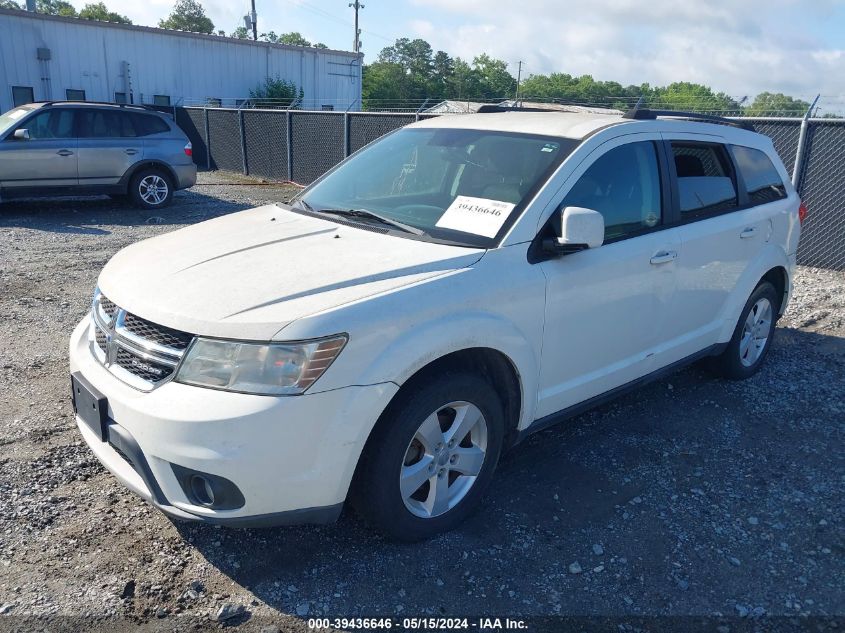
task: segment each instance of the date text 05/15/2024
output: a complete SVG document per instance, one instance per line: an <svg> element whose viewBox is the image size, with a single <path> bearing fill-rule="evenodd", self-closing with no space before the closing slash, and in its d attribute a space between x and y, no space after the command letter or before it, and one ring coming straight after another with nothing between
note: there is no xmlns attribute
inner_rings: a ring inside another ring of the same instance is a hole
<svg viewBox="0 0 845 633"><path fill-rule="evenodd" d="M380 630L398 629L409 630L525 630L529 627L524 620L519 619L491 617L471 618L417 617L391 618L312 618L307 621L309 629L318 630Z"/></svg>

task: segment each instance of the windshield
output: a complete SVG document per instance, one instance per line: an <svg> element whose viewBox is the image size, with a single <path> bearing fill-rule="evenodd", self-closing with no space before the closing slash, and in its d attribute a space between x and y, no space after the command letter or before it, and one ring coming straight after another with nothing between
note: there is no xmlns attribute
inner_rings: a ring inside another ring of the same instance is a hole
<svg viewBox="0 0 845 633"><path fill-rule="evenodd" d="M34 108L25 106L21 107L15 108L1 115L0 116L0 137L14 126Z"/></svg>
<svg viewBox="0 0 845 633"><path fill-rule="evenodd" d="M416 239L436 239L473 246L488 247L494 245L518 215L531 196L576 145L574 140L478 130L412 128L400 130L374 143L340 165L302 193L299 205L310 211L337 210L366 210L425 232Z"/></svg>

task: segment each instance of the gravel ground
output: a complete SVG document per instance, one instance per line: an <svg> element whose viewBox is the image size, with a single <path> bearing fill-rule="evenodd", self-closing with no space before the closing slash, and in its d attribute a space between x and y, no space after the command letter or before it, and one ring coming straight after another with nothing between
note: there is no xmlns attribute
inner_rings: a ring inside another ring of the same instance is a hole
<svg viewBox="0 0 845 633"><path fill-rule="evenodd" d="M87 310L98 271L117 250L140 239L215 216L290 197L295 189L210 173L191 191L177 193L173 206L156 218L107 198L22 202L0 205L0 500L0 625L24 622L14 616L114 616L161 629L233 625L249 630L305 628L308 617L507 615L534 616L716 616L736 624L765 622L769 616L791 616L800 625L808 617L845 616L845 467L845 371L845 273L800 268L793 301L779 328L765 370L744 383L723 383L696 366L531 438L504 458L483 509L456 532L414 546L385 543L348 511L336 526L243 530L174 524L133 496L98 464L77 434L69 401L66 353L68 334Z"/></svg>

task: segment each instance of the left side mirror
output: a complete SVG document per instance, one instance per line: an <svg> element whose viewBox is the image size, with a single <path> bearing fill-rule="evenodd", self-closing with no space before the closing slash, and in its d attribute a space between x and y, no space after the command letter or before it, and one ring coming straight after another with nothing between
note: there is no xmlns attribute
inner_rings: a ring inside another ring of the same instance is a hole
<svg viewBox="0 0 845 633"><path fill-rule="evenodd" d="M560 213L560 234L557 238L546 240L543 245L546 252L558 255L564 255L588 249L600 247L603 243L604 239L605 228L603 216L597 211L580 207L566 207Z"/></svg>
<svg viewBox="0 0 845 633"><path fill-rule="evenodd" d="M13 137L18 140L30 140L30 135L28 129L17 129L14 133Z"/></svg>

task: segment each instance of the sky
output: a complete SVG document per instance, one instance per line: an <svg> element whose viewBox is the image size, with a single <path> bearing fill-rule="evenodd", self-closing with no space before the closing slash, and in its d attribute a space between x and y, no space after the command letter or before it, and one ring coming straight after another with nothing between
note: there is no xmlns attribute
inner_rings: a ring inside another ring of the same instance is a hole
<svg viewBox="0 0 845 633"><path fill-rule="evenodd" d="M483 52L508 62L514 76L519 61L523 61L525 74L569 73L629 84L665 85L674 81L700 82L739 99L765 91L782 92L808 100L821 93L821 112L845 108L845 0L590 0L363 0L365 7L360 13L365 62L374 61L379 51L399 37L422 37L436 49L469 60ZM353 13L348 0L256 0L259 31L298 31L313 42L323 42L331 48L351 50L353 35ZM153 26L170 11L174 0L104 0L109 8L129 17L136 23ZM231 33L249 10L249 0L200 0L217 28ZM88 0L71 0L79 8Z"/></svg>

